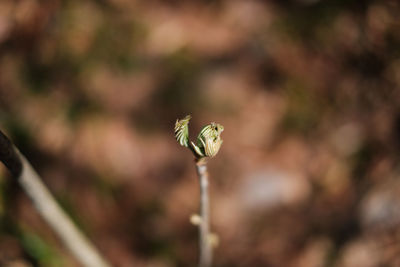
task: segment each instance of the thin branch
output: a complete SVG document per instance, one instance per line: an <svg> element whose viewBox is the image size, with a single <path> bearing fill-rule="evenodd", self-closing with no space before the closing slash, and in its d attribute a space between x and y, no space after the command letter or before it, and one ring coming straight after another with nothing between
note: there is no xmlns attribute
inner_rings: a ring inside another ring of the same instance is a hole
<svg viewBox="0 0 400 267"><path fill-rule="evenodd" d="M174 129L175 137L179 144L190 149L193 153L196 159L196 168L199 179L200 191L200 220L196 219L191 222L199 225L199 247L200 251L199 260L199 267L210 267L212 263L212 251L209 221L210 213L210 209L208 187L208 175L206 162L208 158L214 157L218 152L223 142L221 138L221 134L224 130L223 126L217 123L213 122L203 127L197 137L197 145L189 140L189 131L188 124L192 116L188 115L183 119L176 121ZM191 219L197 217L191 217Z"/></svg>
<svg viewBox="0 0 400 267"><path fill-rule="evenodd" d="M50 226L63 242L65 245L83 266L88 267L108 267L109 265L87 238L83 235L57 203L38 175L27 160L0 130L0 159L9 170L15 179L16 178L23 189L33 203L36 209L43 218Z"/></svg>
<svg viewBox="0 0 400 267"><path fill-rule="evenodd" d="M209 239L210 233L210 226L209 222L210 210L209 198L208 187L209 183L208 178L208 174L206 162L204 159L198 159L196 162L196 168L199 179L200 189L200 216L201 218L199 226L199 246L200 250L199 261L199 267L207 267L211 266L212 260L212 249L211 244Z"/></svg>
<svg viewBox="0 0 400 267"><path fill-rule="evenodd" d="M3 163L8 169L14 178L15 177L19 177L21 173L22 169L22 163L16 151L13 147L13 145L9 139L0 131L0 159Z"/></svg>

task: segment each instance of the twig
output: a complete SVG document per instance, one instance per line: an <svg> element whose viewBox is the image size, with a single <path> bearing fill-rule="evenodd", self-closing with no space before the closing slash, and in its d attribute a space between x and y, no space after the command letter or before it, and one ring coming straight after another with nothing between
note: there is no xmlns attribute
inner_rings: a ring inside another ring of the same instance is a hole
<svg viewBox="0 0 400 267"><path fill-rule="evenodd" d="M32 201L36 209L43 218L58 235L65 245L83 266L88 267L106 267L110 266L90 242L79 230L72 222L65 212L62 210L30 164L26 159L0 130L0 159L10 171L13 177L17 179L22 188Z"/></svg>
<svg viewBox="0 0 400 267"><path fill-rule="evenodd" d="M212 260L212 249L211 244L209 239L210 233L209 217L210 209L208 187L209 183L208 178L207 166L205 160L200 159L196 161L196 168L199 179L200 191L200 215L201 219L199 225L199 246L200 250L199 261L199 267L207 267L211 266Z"/></svg>
<svg viewBox="0 0 400 267"><path fill-rule="evenodd" d="M188 115L184 118L176 121L174 129L175 137L180 145L189 148L196 158L196 168L199 179L200 189L200 216L191 222L199 226L199 267L210 267L212 263L212 248L209 221L210 213L210 209L208 187L209 182L206 161L210 158L214 157L218 152L223 142L220 135L224 131L224 127L217 123L213 122L203 127L198 135L196 144L189 140L189 130L188 125L192 116Z"/></svg>

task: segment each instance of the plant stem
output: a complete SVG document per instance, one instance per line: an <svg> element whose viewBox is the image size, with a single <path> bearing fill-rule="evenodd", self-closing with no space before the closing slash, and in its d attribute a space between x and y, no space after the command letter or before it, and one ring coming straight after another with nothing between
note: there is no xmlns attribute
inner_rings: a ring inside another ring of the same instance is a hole
<svg viewBox="0 0 400 267"><path fill-rule="evenodd" d="M83 266L88 267L108 267L109 265L101 256L95 248L90 242L79 230L73 223L66 213L62 210L42 181L40 177L25 158L4 134L0 130L0 159L10 171L13 177L18 180L19 184L34 204L34 206L42 217L56 233L65 245Z"/></svg>
<svg viewBox="0 0 400 267"><path fill-rule="evenodd" d="M196 168L199 179L200 189L200 214L201 220L199 226L199 247L200 251L199 260L199 267L210 267L212 262L212 250L211 245L209 241L210 231L209 221L210 209L208 187L209 182L208 179L207 165L204 159L197 159L196 162Z"/></svg>

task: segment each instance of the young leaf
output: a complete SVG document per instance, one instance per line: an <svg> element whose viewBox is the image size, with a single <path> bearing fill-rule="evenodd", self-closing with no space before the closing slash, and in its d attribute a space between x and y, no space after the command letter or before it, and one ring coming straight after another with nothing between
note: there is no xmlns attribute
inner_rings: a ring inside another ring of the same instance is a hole
<svg viewBox="0 0 400 267"><path fill-rule="evenodd" d="M184 119L178 120L176 121L175 126L175 130L174 128L176 140L178 141L181 146L188 147L189 141L189 131L188 127L189 121L191 118L190 114L189 116L188 114Z"/></svg>
<svg viewBox="0 0 400 267"><path fill-rule="evenodd" d="M213 122L212 123L203 127L199 134L197 138L197 145L200 151L201 150L206 157L211 157L215 156L218 152L223 142L223 141L220 136L224 129L225 128L221 125Z"/></svg>

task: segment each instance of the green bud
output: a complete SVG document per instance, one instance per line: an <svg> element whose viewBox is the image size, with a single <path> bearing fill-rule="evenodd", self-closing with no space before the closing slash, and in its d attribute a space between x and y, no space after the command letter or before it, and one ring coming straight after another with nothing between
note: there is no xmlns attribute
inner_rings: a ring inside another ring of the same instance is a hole
<svg viewBox="0 0 400 267"><path fill-rule="evenodd" d="M202 153L203 154L202 156L210 157L214 157L218 152L223 142L223 141L220 136L224 129L225 128L221 125L213 122L212 123L203 127L199 134L197 138L197 146Z"/></svg>
<svg viewBox="0 0 400 267"><path fill-rule="evenodd" d="M225 128L221 125L213 122L208 125L204 126L201 130L197 138L197 144L190 142L190 147L189 146L189 133L188 124L192 116L188 115L183 119L177 120L175 124L175 136L180 145L190 148L194 154L197 158L214 157L218 152L223 142L220 136L224 129Z"/></svg>

